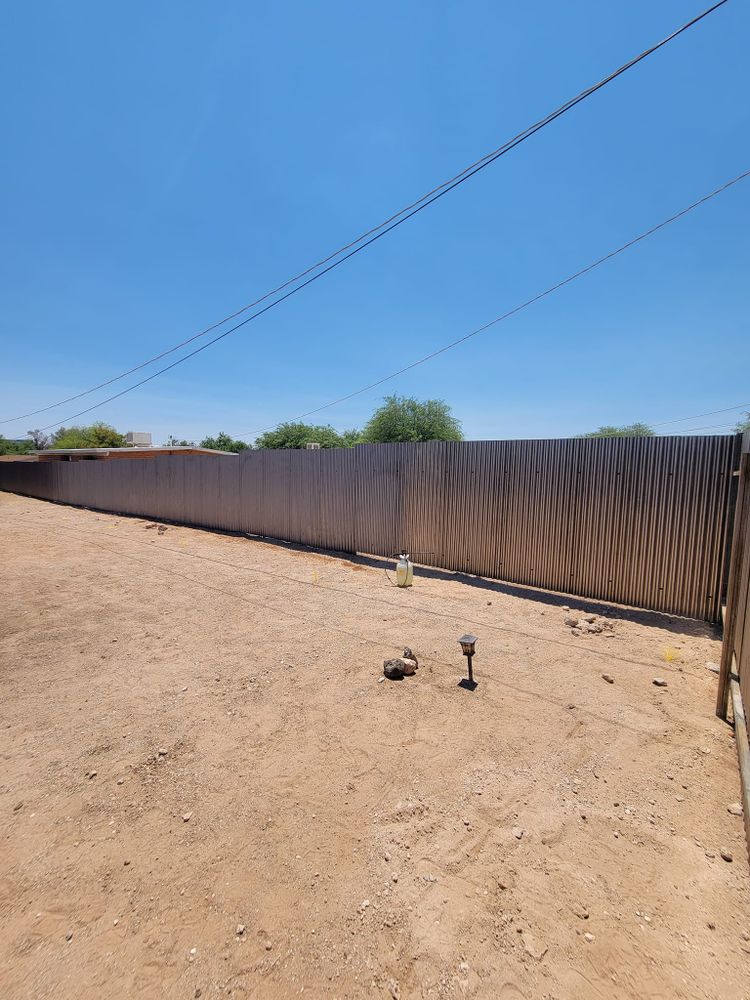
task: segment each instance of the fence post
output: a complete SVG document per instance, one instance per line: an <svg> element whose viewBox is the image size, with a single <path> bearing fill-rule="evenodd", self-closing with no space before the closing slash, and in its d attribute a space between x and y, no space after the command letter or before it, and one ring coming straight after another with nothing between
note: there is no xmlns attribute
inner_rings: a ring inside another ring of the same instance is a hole
<svg viewBox="0 0 750 1000"><path fill-rule="evenodd" d="M743 561L745 539L747 535L745 520L750 514L747 501L750 497L748 482L750 475L750 454L745 450L740 461L738 489L736 498L728 582L726 612L724 617L722 650L718 686L716 710L717 716L726 721L727 715L731 669L735 643L735 633L737 625L737 602L740 580L740 573Z"/></svg>

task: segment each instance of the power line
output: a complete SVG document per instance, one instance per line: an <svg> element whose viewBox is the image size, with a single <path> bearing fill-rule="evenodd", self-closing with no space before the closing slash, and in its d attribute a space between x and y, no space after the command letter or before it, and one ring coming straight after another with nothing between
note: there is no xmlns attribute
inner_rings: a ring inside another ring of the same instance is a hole
<svg viewBox="0 0 750 1000"><path fill-rule="evenodd" d="M238 324L145 379L65 420L74 419L129 392L199 353L248 323L335 268L445 195L505 154L680 35L725 4L729 0L720 0L595 84L589 87L496 149L482 157L376 226L258 298L176 345L125 371L93 387L48 405L11 418L0 419L0 424L28 418L81 398L108 386L136 372L203 337L304 278L306 280ZM59 426L61 421L41 429Z"/></svg>
<svg viewBox="0 0 750 1000"><path fill-rule="evenodd" d="M658 427L679 422L683 422L704 417L750 407L750 403L743 403L736 406L729 407L722 409L707 412L682 418L677 418L670 420L657 423L651 424L652 427Z"/></svg>
<svg viewBox="0 0 750 1000"><path fill-rule="evenodd" d="M415 361L367 385L305 412L290 420L300 420L375 388L392 379L425 363L465 342L518 313L608 261L696 209L746 178L750 175L748 170L726 182L698 200L588 265L510 310L474 330ZM254 436L277 427L278 423L272 426L255 431L239 432L238 437Z"/></svg>

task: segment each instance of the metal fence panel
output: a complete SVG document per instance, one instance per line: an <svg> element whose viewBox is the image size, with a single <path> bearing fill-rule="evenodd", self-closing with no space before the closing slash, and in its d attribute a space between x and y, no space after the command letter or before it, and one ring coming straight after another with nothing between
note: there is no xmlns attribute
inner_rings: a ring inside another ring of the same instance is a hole
<svg viewBox="0 0 750 1000"><path fill-rule="evenodd" d="M424 443L357 446L353 449L309 451L249 451L235 457L163 456L143 460L31 463L0 463L0 489L112 511L250 533L327 548L389 556L404 548L417 562L522 584L714 621L720 610L727 520L736 437L727 436Z"/></svg>

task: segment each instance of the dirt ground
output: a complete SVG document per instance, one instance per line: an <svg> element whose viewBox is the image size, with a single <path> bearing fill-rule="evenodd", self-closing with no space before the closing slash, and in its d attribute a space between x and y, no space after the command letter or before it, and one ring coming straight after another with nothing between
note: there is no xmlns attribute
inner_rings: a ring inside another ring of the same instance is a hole
<svg viewBox="0 0 750 1000"><path fill-rule="evenodd" d="M64 507L0 493L1 552L0 997L14 998L209 998L368 997L566 1000L577 998L747 998L750 994L750 883L741 819L727 810L741 795L732 732L713 715L719 643L709 627L434 571L418 571L411 591L393 588L377 561L335 557L256 540ZM418 673L399 682L382 681L382 662L408 644L420 658ZM612 634L572 636L562 606L607 617ZM465 667L456 638L466 630L478 635L475 693L456 687Z"/></svg>

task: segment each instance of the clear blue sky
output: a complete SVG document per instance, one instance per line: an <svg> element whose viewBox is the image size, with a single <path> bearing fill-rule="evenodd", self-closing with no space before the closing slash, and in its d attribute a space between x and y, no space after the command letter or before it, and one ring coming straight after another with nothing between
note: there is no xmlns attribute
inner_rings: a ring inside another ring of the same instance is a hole
<svg viewBox="0 0 750 1000"><path fill-rule="evenodd" d="M0 159L0 318L2 333L0 417L11 416L87 387L179 341L255 297L374 224L540 117L707 6L700 0L583 0L506 5L495 2L147 3L16 4L6 10L0 49L2 155ZM750 167L749 5L734 1L403 227L299 295L168 374L90 415L129 429L189 437L263 429L385 374L499 314ZM386 390L448 400L470 438L562 436L610 423L665 420L750 401L750 180L652 240L493 330L378 390L327 411L319 418L340 428L361 425ZM8 437L67 416L90 399L0 428ZM683 425L731 423L733 414Z"/></svg>

